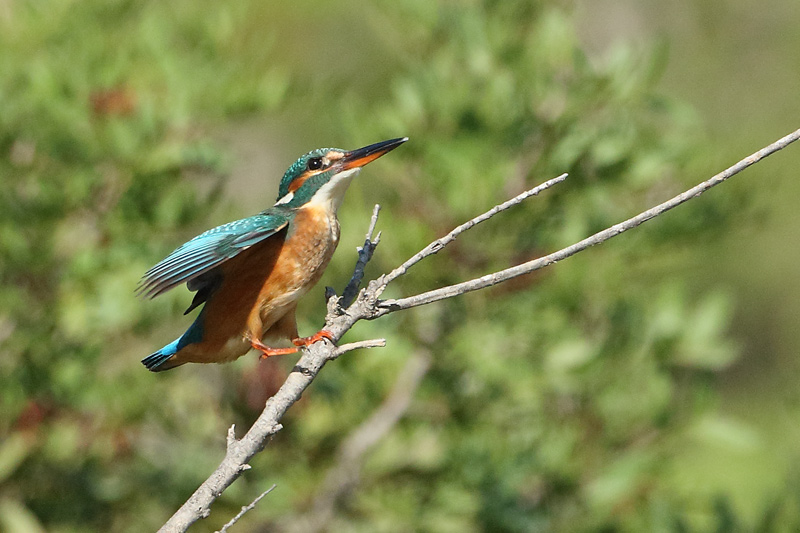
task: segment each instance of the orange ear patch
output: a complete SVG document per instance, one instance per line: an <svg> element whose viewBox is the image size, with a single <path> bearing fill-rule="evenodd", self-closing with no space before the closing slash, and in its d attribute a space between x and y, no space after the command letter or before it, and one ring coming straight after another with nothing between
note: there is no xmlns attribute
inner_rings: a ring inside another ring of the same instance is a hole
<svg viewBox="0 0 800 533"><path fill-rule="evenodd" d="M314 173L307 171L302 174L293 180L289 185L288 189L290 193L294 193L296 191L304 184L306 180L314 174Z"/></svg>

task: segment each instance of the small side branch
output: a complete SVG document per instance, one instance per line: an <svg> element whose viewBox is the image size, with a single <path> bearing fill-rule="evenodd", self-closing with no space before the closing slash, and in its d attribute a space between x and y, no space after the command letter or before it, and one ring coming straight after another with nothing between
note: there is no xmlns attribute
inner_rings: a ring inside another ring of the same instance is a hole
<svg viewBox="0 0 800 533"><path fill-rule="evenodd" d="M274 483L270 488L263 492L248 505L242 507L241 511L235 516L219 530L215 533L226 533L228 529L241 519L244 515L255 507L261 499L262 499L273 490L277 487Z"/></svg>
<svg viewBox="0 0 800 533"><path fill-rule="evenodd" d="M374 207L370 223L365 238L364 245L357 248L358 258L351 279L343 291L340 303L341 308L345 309L349 307L355 298L364 275L364 271L373 254L375 249L379 243L381 235L380 231L373 241L373 236L377 222L381 206L377 203Z"/></svg>
<svg viewBox="0 0 800 533"><path fill-rule="evenodd" d="M336 358L343 354L358 349L367 348L386 347L386 339L373 339L369 340L359 341L346 344L336 347L331 354L331 359Z"/></svg>

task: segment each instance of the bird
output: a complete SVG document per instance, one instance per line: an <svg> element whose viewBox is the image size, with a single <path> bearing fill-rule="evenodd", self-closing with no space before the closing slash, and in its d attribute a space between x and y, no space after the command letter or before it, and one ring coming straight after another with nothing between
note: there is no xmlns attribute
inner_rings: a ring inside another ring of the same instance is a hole
<svg viewBox="0 0 800 533"><path fill-rule="evenodd" d="M261 351L261 358L292 353L323 339L333 340L331 333L323 329L309 337L299 337L295 317L298 300L317 283L332 257L338 243L340 231L337 213L349 184L364 166L406 142L409 138L403 137L380 142L350 151L334 148L320 148L304 154L291 165L281 179L276 203L260 213L213 228L188 241L147 271L139 282L137 294L151 299L184 283L195 295L184 315L203 305L195 320L182 336L141 360L145 367L155 372L171 369L187 363L219 363L233 361L253 349ZM292 347L271 347L277 342L291 341Z"/></svg>

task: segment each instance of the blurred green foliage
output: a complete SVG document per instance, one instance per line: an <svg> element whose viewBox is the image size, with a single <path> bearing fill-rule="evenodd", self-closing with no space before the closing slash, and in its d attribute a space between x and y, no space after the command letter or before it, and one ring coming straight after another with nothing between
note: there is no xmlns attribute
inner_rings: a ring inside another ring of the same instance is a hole
<svg viewBox="0 0 800 533"><path fill-rule="evenodd" d="M534 184L567 170L568 182L462 236L456 244L401 279L388 295L408 294L486 273L574 242L688 186L687 170L708 170L692 111L654 90L666 60L663 47L638 52L619 46L603 61L590 60L579 45L571 10L556 1L381 2L365 10L373 48L341 59L312 46L334 9L326 3L276 8L255 3L117 2L16 2L0 24L0 327L0 527L10 531L142 531L156 529L215 467L223 453L225 429L233 422L246 428L293 360L257 365L253 357L220 367L187 367L157 376L143 370L138 359L173 338L190 322L180 314L190 297L180 289L150 304L132 297L140 274L178 244L227 215L246 216L235 208L238 198L255 196L270 206L278 177L256 174L233 191L225 188L236 146L220 142L219 130L256 119L285 143L282 165L317 144L352 147L406 134L412 141L365 172L341 211L344 244L323 282L341 289L347 279L373 200L381 203L383 240L367 274L385 272L451 227ZM386 337L390 345L384 350L349 355L328 366L250 471L223 495L199 530L217 528L261 490L276 482L277 488L237 528L278 528L307 509L342 440L381 402L410 353L430 349L434 362L406 417L368 458L358 488L338 509L331 531L782 531L800 527L799 489L764 496L763 516L745 523L723 493L699 502L680 454L703 440L753 447L757 435L715 412L714 374L738 357L728 333L733 300L722 290L696 295L686 283L680 260L687 246L704 246L746 205L741 194L719 194L688 205L623 238L541 272L480 293L355 327L351 338ZM303 331L320 326L322 289L307 299ZM304 58L316 68L292 67Z"/></svg>

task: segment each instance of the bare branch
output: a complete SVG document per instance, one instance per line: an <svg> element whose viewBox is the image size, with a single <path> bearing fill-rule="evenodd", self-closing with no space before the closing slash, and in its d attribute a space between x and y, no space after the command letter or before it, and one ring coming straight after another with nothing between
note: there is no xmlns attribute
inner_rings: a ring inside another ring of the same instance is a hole
<svg viewBox="0 0 800 533"><path fill-rule="evenodd" d="M262 499L273 490L277 487L274 483L270 488L263 492L248 505L242 507L240 512L235 516L219 530L215 533L224 533L239 520L249 511L253 509L258 503Z"/></svg>
<svg viewBox="0 0 800 533"><path fill-rule="evenodd" d="M531 196L536 196L541 192L566 179L569 174L565 173L526 191L503 203L495 206L486 212L458 226L445 236L431 243L394 270L379 279L383 287L404 274L414 265L429 256L437 253L457 238L460 234L489 219L498 213L520 203Z"/></svg>
<svg viewBox="0 0 800 533"><path fill-rule="evenodd" d="M440 244L433 243L386 276L370 282L365 290L360 291L345 312L329 312L324 329L331 332L333 342L317 342L305 348L297 364L277 393L268 400L263 411L250 429L239 441L230 428L227 449L220 465L159 531L164 532L183 532L192 524L210 513L210 507L217 497L247 469L249 460L265 446L270 436L281 429L279 422L284 414L298 399L315 378L326 362L351 349L381 345L381 341L366 341L336 347L335 343L359 320L369 320L399 310L417 306L488 287L549 265L639 225L702 193L800 138L800 129L757 152L721 173L664 203L568 247L541 258L473 280L402 299L381 301L377 298L389 282L406 272L410 266L435 253L459 234L475 224L470 221L442 239ZM482 215L488 218L493 210L498 212L507 202ZM374 223L366 240L370 241Z"/></svg>
<svg viewBox="0 0 800 533"><path fill-rule="evenodd" d="M780 150L800 138L800 130L797 130L742 160L720 173L661 204L591 236L579 242L543 257L510 268L468 281L400 299L383 301L379 304L382 311L378 316L395 311L415 307L488 287L543 268L577 253L589 247L603 242L643 223L701 194L775 152Z"/></svg>

